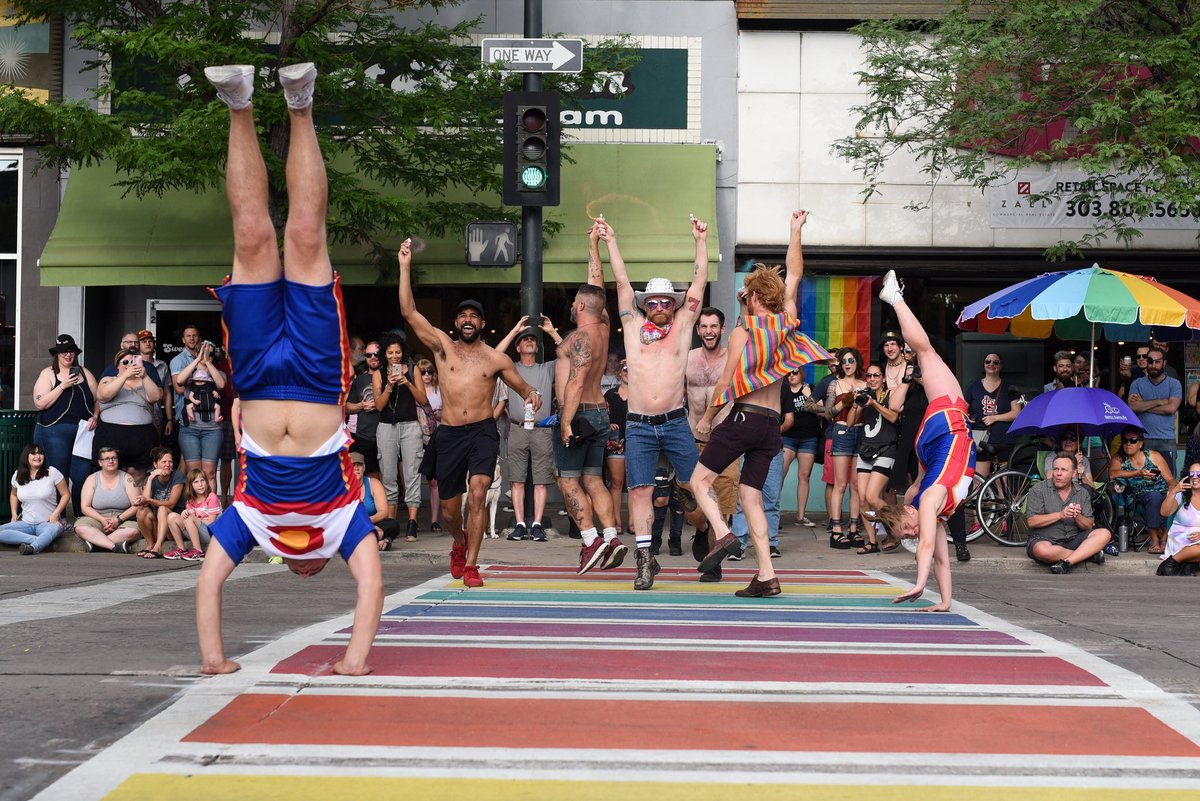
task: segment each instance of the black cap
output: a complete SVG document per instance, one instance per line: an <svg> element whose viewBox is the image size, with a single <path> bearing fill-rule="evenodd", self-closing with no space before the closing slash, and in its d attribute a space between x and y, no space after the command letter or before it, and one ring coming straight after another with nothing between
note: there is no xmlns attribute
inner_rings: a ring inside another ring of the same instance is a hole
<svg viewBox="0 0 1200 801"><path fill-rule="evenodd" d="M893 331L887 331L883 333L880 344L881 346L890 341L895 341L903 347L905 345L905 341L900 333Z"/></svg>
<svg viewBox="0 0 1200 801"><path fill-rule="evenodd" d="M459 303L456 312L456 316L465 309L469 308L475 310L483 319L484 315L484 309L482 305L479 301L472 299L465 299Z"/></svg>
<svg viewBox="0 0 1200 801"><path fill-rule="evenodd" d="M538 330L533 327L525 327L518 335L515 341L518 342L525 338L530 337L537 339L538 335Z"/></svg>

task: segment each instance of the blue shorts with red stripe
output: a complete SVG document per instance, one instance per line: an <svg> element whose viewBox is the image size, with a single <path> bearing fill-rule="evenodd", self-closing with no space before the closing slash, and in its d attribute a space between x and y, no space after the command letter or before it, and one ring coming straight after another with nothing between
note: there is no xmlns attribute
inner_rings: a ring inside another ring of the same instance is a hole
<svg viewBox="0 0 1200 801"><path fill-rule="evenodd" d="M320 286L295 283L282 278L275 282L258 284L230 283L228 279L221 287L210 290L222 305L225 344L232 368L232 381L243 400L277 399L336 405L342 405L352 377L348 338L339 276L330 283Z"/></svg>
<svg viewBox="0 0 1200 801"><path fill-rule="evenodd" d="M951 399L948 395L930 401L917 435L915 449L925 473L917 495L918 501L928 489L936 485L946 487L947 499L937 516L942 520L948 519L970 492L976 464L976 452L967 421L968 407L962 398Z"/></svg>

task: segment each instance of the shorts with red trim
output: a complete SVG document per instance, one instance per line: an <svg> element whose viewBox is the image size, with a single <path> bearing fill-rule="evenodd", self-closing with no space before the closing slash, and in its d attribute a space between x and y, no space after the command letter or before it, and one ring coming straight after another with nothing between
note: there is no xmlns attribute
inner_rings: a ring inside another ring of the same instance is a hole
<svg viewBox="0 0 1200 801"><path fill-rule="evenodd" d="M232 369L233 383L243 400L278 399L337 405L343 404L352 376L339 275L331 283L320 286L297 283L281 278L275 282L254 284L227 282L210 292L221 301L225 343Z"/></svg>
<svg viewBox="0 0 1200 801"><path fill-rule="evenodd" d="M917 504L927 490L936 485L946 488L947 499L938 513L939 520L947 520L969 494L975 471L976 452L967 421L968 407L962 398L952 399L948 396L942 396L929 403L916 439L916 452L925 472L917 497Z"/></svg>

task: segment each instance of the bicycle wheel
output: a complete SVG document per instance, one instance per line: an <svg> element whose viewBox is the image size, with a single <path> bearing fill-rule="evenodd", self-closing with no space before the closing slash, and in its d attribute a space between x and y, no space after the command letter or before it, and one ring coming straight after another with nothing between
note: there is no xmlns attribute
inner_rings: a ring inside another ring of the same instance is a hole
<svg viewBox="0 0 1200 801"><path fill-rule="evenodd" d="M983 528L987 535L999 544L1010 546L1023 546L1029 537L1029 530L1026 513L1026 501L1029 490L1035 482L1027 473L1016 470L1006 470L990 475L985 481L978 498L976 510Z"/></svg>

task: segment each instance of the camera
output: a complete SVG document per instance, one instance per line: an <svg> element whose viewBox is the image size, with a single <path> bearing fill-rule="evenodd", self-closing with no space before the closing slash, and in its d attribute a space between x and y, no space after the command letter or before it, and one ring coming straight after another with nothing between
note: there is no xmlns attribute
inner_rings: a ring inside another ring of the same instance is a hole
<svg viewBox="0 0 1200 801"><path fill-rule="evenodd" d="M856 405L865 406L869 403L869 390L865 389L855 389L853 401Z"/></svg>

